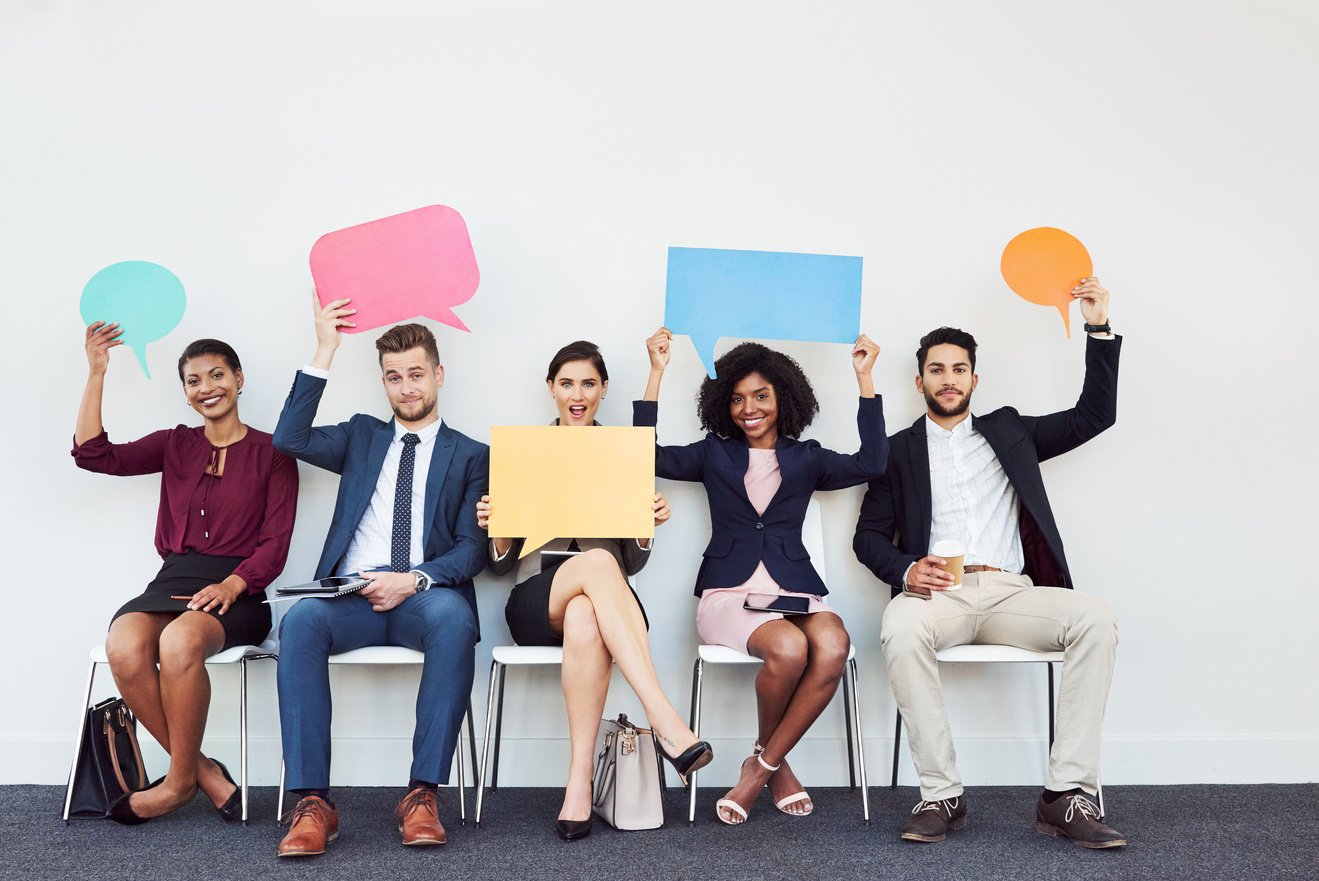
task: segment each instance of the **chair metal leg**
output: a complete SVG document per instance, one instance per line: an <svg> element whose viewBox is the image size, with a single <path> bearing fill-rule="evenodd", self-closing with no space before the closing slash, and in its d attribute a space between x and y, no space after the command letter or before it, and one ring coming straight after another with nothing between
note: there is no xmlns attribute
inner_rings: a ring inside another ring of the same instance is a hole
<svg viewBox="0 0 1319 881"><path fill-rule="evenodd" d="M475 736L473 706L469 696L467 711L467 715L468 725L467 726L470 752L469 757L469 765L472 775L473 786L475 784L479 776L476 765L478 754Z"/></svg>
<svg viewBox="0 0 1319 881"><path fill-rule="evenodd" d="M284 814L285 790L285 780L286 766L283 758L281 755L281 767L279 783L279 793L277 807L276 822L277 826L282 826Z"/></svg>
<svg viewBox="0 0 1319 881"><path fill-rule="evenodd" d="M465 772L464 768L466 745L464 741L462 729L464 725L470 726L470 714L465 714L460 725L460 729L456 747L457 757L458 796L460 811L460 818L462 825L466 825L465 778Z"/></svg>
<svg viewBox="0 0 1319 881"><path fill-rule="evenodd" d="M494 717L497 681L502 675L501 666L498 661L492 661L488 690L487 707L485 729L481 754L480 769L476 776L476 785L477 789L475 815L475 822L478 827L481 821L484 791L490 774L488 762L490 755L490 750Z"/></svg>
<svg viewBox="0 0 1319 881"><path fill-rule="evenodd" d="M500 748L502 741L502 715L506 675L506 670L503 670L499 678L498 696L495 715L494 752L490 786L492 790L497 789L498 783L498 773L500 761Z"/></svg>
<svg viewBox="0 0 1319 881"><path fill-rule="evenodd" d="M868 784L865 761L863 732L862 732L857 665L855 659L851 659L848 666L850 693L850 697L853 708L853 723L855 727L856 753L856 764L859 777L862 796L863 817L868 826L870 822L869 811Z"/></svg>
<svg viewBox="0 0 1319 881"><path fill-rule="evenodd" d="M896 789L898 781L898 770L899 754L902 730L902 718L899 710L895 710L895 731L892 764L892 775L890 789Z"/></svg>
<svg viewBox="0 0 1319 881"><path fill-rule="evenodd" d="M1046 663L1048 683L1048 691L1049 749L1052 750L1055 736L1055 700L1054 677L1054 666L1052 662Z"/></svg>
<svg viewBox="0 0 1319 881"><path fill-rule="evenodd" d="M852 724L852 691L845 682L842 690L846 737L848 754L849 776L849 791L855 791L856 785L856 768ZM845 679L855 669L850 661L844 672Z"/></svg>
<svg viewBox="0 0 1319 881"><path fill-rule="evenodd" d="M248 696L247 657L241 657L239 663L240 743L240 778L241 800L241 821L244 826L248 826L248 801L249 791L248 762Z"/></svg>
<svg viewBox="0 0 1319 881"><path fill-rule="evenodd" d="M698 740L700 736L703 680L703 661L698 657L694 665L693 680L692 719L691 727ZM693 771L688 776L689 802L689 824L694 823L697 791L697 772Z"/></svg>
<svg viewBox="0 0 1319 881"><path fill-rule="evenodd" d="M78 717L78 727L74 742L74 751L67 784L62 817L64 824L68 825L75 779L74 778L82 750L85 746L84 739L86 724L97 663L92 660L90 667L84 696Z"/></svg>
<svg viewBox="0 0 1319 881"><path fill-rule="evenodd" d="M1102 782L1097 779L1097 797L1100 819L1102 822L1106 817L1106 813L1103 794Z"/></svg>

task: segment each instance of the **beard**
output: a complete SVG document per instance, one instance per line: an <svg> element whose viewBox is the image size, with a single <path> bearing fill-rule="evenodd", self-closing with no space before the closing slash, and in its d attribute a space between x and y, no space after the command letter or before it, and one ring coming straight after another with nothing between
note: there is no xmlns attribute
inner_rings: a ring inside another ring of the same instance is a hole
<svg viewBox="0 0 1319 881"><path fill-rule="evenodd" d="M430 397L408 404L391 404L391 408L397 418L409 422L415 422L426 418L434 411L437 401L437 397Z"/></svg>
<svg viewBox="0 0 1319 881"><path fill-rule="evenodd" d="M960 416L968 410L972 395L969 391L960 399L958 403L950 406L946 405L927 389L924 393L925 400L929 409L938 414L945 417Z"/></svg>

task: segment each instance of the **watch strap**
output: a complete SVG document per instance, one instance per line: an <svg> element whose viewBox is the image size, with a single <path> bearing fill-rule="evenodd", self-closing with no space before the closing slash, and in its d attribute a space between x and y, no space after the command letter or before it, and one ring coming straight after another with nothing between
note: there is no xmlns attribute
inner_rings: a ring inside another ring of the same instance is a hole
<svg viewBox="0 0 1319 881"><path fill-rule="evenodd" d="M1111 333L1111 325L1106 322L1104 324L1098 325L1084 324L1084 330L1087 333Z"/></svg>

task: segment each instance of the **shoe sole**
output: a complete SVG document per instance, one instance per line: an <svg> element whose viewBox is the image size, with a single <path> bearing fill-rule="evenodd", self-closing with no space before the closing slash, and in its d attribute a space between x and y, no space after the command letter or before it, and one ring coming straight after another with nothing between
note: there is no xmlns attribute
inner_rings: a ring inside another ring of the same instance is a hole
<svg viewBox="0 0 1319 881"><path fill-rule="evenodd" d="M434 838L419 838L411 841L402 841L403 846L436 846L443 845L448 841ZM403 830L401 826L397 828L401 835Z"/></svg>
<svg viewBox="0 0 1319 881"><path fill-rule="evenodd" d="M277 852L279 858L316 856L324 854L326 851L323 847L321 850L309 851L299 851ZM338 838L338 833L336 832L327 838L326 842L327 846Z"/></svg>
<svg viewBox="0 0 1319 881"><path fill-rule="evenodd" d="M1047 836L1067 838L1075 845L1089 849L1107 849L1127 846L1127 839L1117 839L1109 841L1095 842L1085 842L1070 837L1063 829L1044 822L1037 820L1035 824L1036 831Z"/></svg>
<svg viewBox="0 0 1319 881"><path fill-rule="evenodd" d="M927 836L916 833L900 833L901 840L925 843L935 843L943 841L946 837L946 833L936 836ZM947 825L947 829L951 831L957 831L963 829L966 825L968 821L968 817L964 816L950 821Z"/></svg>

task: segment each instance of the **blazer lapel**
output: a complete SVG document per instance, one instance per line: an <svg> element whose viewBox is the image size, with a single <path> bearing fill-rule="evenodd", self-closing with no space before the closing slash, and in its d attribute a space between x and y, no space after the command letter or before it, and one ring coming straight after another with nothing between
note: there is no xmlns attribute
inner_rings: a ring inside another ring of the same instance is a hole
<svg viewBox="0 0 1319 881"><path fill-rule="evenodd" d="M348 541L360 523L369 504L381 474L383 463L394 435L394 421L391 421L375 429L372 434L369 446L366 465L362 473L364 478L352 499L352 509L344 519L344 523L348 528ZM349 543L344 543L345 554Z"/></svg>
<svg viewBox="0 0 1319 881"><path fill-rule="evenodd" d="M1016 477L1015 464L1011 457L1004 455L1009 444L1009 439L1004 437L998 424L983 420L972 414L973 426L976 431L982 434L993 451L1011 486L1015 489L1018 484Z"/></svg>
<svg viewBox="0 0 1319 881"><path fill-rule="evenodd" d="M426 545L426 539L430 534L439 505L440 494L443 488L446 474L456 450L456 442L451 432L442 422L436 438L427 479L424 501L422 543L424 552Z"/></svg>
<svg viewBox="0 0 1319 881"><path fill-rule="evenodd" d="M922 416L913 424L908 446L908 458L912 476L912 484L917 500L921 537L920 546L928 549L932 516L932 499L931 480L925 422L927 417Z"/></svg>

